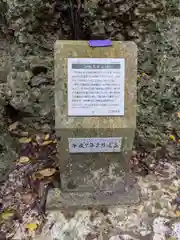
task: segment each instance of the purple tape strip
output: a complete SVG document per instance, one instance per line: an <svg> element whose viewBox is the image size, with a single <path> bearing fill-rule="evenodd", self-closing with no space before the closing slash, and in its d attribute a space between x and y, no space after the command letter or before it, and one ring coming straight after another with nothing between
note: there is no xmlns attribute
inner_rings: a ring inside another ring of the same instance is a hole
<svg viewBox="0 0 180 240"><path fill-rule="evenodd" d="M111 46L112 45L112 41L110 40L89 40L88 42L91 48L92 47L102 47Z"/></svg>

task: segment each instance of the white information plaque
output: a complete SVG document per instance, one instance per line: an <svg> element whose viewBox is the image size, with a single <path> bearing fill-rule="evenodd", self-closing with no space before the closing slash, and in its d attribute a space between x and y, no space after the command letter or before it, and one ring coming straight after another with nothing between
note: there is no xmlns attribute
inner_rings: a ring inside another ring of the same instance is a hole
<svg viewBox="0 0 180 240"><path fill-rule="evenodd" d="M110 138L68 138L69 144L69 152L72 153L90 153L107 152L120 152L121 150L121 146L122 138L118 137L114 137Z"/></svg>
<svg viewBox="0 0 180 240"><path fill-rule="evenodd" d="M124 115L124 92L125 64L125 60L121 58L69 58L68 61L68 115L71 116L119 116Z"/></svg>

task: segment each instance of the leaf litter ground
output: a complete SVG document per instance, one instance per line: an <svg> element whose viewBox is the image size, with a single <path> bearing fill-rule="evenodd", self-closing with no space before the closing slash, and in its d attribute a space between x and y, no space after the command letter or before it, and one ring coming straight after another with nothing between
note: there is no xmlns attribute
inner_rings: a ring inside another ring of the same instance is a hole
<svg viewBox="0 0 180 240"><path fill-rule="evenodd" d="M20 142L19 159L15 159L15 164L7 180L2 185L0 191L0 239L25 239L29 238L36 239L37 234L38 235L44 234L45 229L54 236L58 233L53 229L57 227L57 219L51 218L53 214L51 213L47 213L45 208L48 189L52 187L60 187L59 177L60 175L57 165L56 152L56 138L54 134L46 133L30 134L19 129L18 130L19 123L15 122L9 126L9 130L14 136L18 137L18 141ZM146 154L133 151L132 157L130 161L131 170L137 175L137 178L142 178L139 180L141 187L141 196L147 191L148 186L146 186L143 179L149 176L153 176L160 181L175 178L175 182L179 177L177 164L174 168L166 161L153 162L150 166L146 164ZM99 214L103 215L101 218L102 222L97 232L92 229L81 238L76 237L72 239L104 239L104 234L108 228L113 229L111 216L105 226L106 230L102 230L104 227L103 218L108 215L111 209L105 211L101 210L100 212L91 209L89 219L97 218ZM176 220L180 215L180 201L178 201L180 196L175 186L175 195L173 191L173 196L175 200L171 199L171 217ZM62 234L57 239L67 239L63 237L64 232L64 224L70 223L71 219L75 218L75 221L79 224L75 213L70 211L62 213L64 217L61 217L62 225ZM119 239L111 237L113 230L111 234L107 233L109 237L106 239ZM142 204L139 208L142 210ZM81 215L80 219L84 219ZM120 237L124 237L122 233ZM76 235L78 233L72 233Z"/></svg>
<svg viewBox="0 0 180 240"><path fill-rule="evenodd" d="M0 219L1 233L0 238L6 235L6 237L13 237L14 231L19 224L20 229L22 226L27 233L36 230L40 228L45 219L45 208L46 196L49 186L54 184L58 185L59 183L58 179L59 175L58 169L56 165L56 140L54 134L41 134L37 135L35 134L30 136L27 132L21 132L19 140L20 144L19 155L19 159L15 159L15 164L8 178L1 187L0 196ZM9 131L17 136L17 123L14 123L9 126Z"/></svg>

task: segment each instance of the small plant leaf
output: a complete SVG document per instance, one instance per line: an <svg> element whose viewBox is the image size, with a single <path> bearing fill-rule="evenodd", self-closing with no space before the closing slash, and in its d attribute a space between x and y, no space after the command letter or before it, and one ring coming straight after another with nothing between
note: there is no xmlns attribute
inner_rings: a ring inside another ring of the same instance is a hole
<svg viewBox="0 0 180 240"><path fill-rule="evenodd" d="M33 231L37 229L38 225L37 223L27 223L29 224L25 224L25 228L31 231Z"/></svg>
<svg viewBox="0 0 180 240"><path fill-rule="evenodd" d="M170 140L175 141L175 136L174 135L170 135L169 138Z"/></svg>
<svg viewBox="0 0 180 240"><path fill-rule="evenodd" d="M29 157L23 156L22 155L18 161L18 163L24 164L22 163L28 163L30 161Z"/></svg>
<svg viewBox="0 0 180 240"><path fill-rule="evenodd" d="M46 134L44 138L45 142L46 141L50 138L50 134Z"/></svg>
<svg viewBox="0 0 180 240"><path fill-rule="evenodd" d="M29 143L33 140L31 138L23 137L19 139L19 142L22 143Z"/></svg>
<svg viewBox="0 0 180 240"><path fill-rule="evenodd" d="M0 214L0 218L3 220L9 220L13 218L15 214L15 212L14 211L6 210Z"/></svg>

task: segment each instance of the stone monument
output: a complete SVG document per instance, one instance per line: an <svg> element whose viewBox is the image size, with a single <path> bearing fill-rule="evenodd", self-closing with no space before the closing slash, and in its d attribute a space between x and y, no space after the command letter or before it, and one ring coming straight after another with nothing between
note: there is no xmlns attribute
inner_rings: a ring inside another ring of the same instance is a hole
<svg viewBox="0 0 180 240"><path fill-rule="evenodd" d="M138 201L138 191L134 182L134 178L130 173L128 165L128 160L131 154L136 124L136 89L137 67L137 48L134 42L128 42L112 41L112 46L106 47L90 47L87 41L59 41L55 42L55 124L57 137L61 137L58 146L58 155L60 171L61 189L53 189L48 195L47 204L50 208L57 207L82 206L122 204L134 202Z"/></svg>

